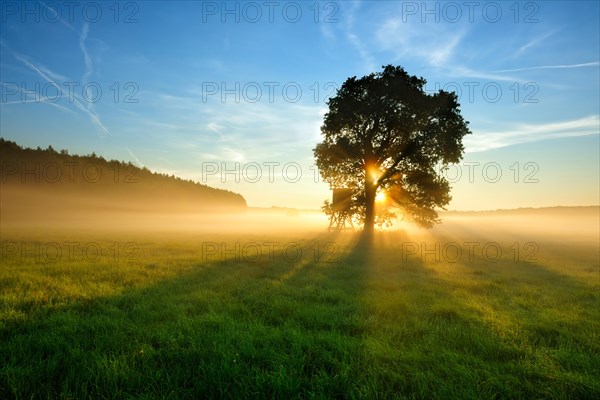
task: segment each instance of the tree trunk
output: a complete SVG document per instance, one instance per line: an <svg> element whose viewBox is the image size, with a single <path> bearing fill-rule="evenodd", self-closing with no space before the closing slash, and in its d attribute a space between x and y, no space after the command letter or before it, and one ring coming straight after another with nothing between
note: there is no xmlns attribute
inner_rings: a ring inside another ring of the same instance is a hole
<svg viewBox="0 0 600 400"><path fill-rule="evenodd" d="M376 186L371 178L367 177L365 180L365 212L364 233L369 234L373 233L374 229L375 215L375 208Z"/></svg>

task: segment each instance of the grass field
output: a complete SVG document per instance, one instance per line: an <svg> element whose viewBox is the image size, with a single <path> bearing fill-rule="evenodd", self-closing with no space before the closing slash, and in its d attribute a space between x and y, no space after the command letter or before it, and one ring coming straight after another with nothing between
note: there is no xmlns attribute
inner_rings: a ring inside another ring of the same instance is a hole
<svg viewBox="0 0 600 400"><path fill-rule="evenodd" d="M513 228L505 215L497 223L477 217L456 218L431 231L378 232L371 245L360 242L358 233L328 233L316 230L281 232L208 233L191 229L115 230L75 229L60 231L3 227L0 278L0 399L224 398L419 398L600 399L600 279L597 216L580 229L578 223L539 225L536 219Z"/></svg>

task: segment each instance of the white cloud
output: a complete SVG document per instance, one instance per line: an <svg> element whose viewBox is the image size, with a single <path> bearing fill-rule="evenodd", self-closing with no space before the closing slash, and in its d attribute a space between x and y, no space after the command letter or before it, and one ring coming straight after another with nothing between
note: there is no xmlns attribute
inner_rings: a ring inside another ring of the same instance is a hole
<svg viewBox="0 0 600 400"><path fill-rule="evenodd" d="M51 19L53 20L58 17L58 21L69 29L73 31L78 32L77 31L73 25L63 19L58 12L48 5L42 1L38 0L38 3L42 4L42 5L45 9L49 11L52 16Z"/></svg>
<svg viewBox="0 0 600 400"><path fill-rule="evenodd" d="M83 54L85 67L84 73L81 80L83 85L89 84L89 79L93 72L93 66L91 58L88 53L85 43L89 32L89 23L85 22L83 26L81 34L80 33L79 44L80 48ZM91 118L93 123L99 127L105 134L111 134L108 130L103 124L100 119L100 117L96 111L93 102L89 101L86 101L86 105L87 111ZM92 90L88 88L86 94L88 99L92 98L92 94L88 91Z"/></svg>
<svg viewBox="0 0 600 400"><path fill-rule="evenodd" d="M92 110L84 106L82 102L84 101L79 95L71 95L63 89L62 83L56 81L41 68L18 53L12 53L16 58L51 84L66 98L72 99L72 103L75 107L89 116L92 122L108 135L110 133L100 120L99 116ZM53 74L51 75L55 76L58 74Z"/></svg>
<svg viewBox="0 0 600 400"><path fill-rule="evenodd" d="M91 58L88 53L85 44L85 42L89 32L89 23L85 22L83 26L82 31L80 35L79 41L79 45L84 57L85 70L82 79L82 83L87 83L90 77L93 72L93 68Z"/></svg>
<svg viewBox="0 0 600 400"><path fill-rule="evenodd" d="M492 81L505 81L514 83L515 82L524 83L528 81L521 78L500 74L501 71L491 72L473 70L473 69L466 67L459 66L448 68L448 71L455 76L460 77L476 78L480 79L484 79Z"/></svg>
<svg viewBox="0 0 600 400"><path fill-rule="evenodd" d="M382 23L376 34L377 39L381 48L395 53L396 58L407 57L413 57L423 59L431 65L437 67L443 67L451 60L456 50L465 34L465 30L456 26L447 26L443 24L428 25L416 23L411 23L403 22L400 18L396 17L388 19Z"/></svg>
<svg viewBox="0 0 600 400"><path fill-rule="evenodd" d="M0 46L9 50L16 59L49 83L56 88L63 99L69 99L68 103L73 105L76 109L87 115L91 121L103 134L110 135L109 131L103 123L92 102L75 93L66 92L64 83L68 78L39 63L35 62L26 56L11 50L4 40L0 40ZM85 23L79 37L79 45L83 53L84 58L85 68L81 83L85 85L88 81L93 71L93 67L92 62L85 45L89 30L89 24ZM47 97L38 96L39 101L57 107L64 111L68 108L52 101ZM25 93L25 99L14 103L32 103L31 99L32 93ZM70 29L76 32L76 29L70 24L61 19L59 20ZM40 1L39 2L45 7L55 13L53 9L44 3Z"/></svg>
<svg viewBox="0 0 600 400"><path fill-rule="evenodd" d="M221 139L225 139L225 137L221 131L221 129L224 129L218 124L213 122L209 122L211 123L206 124L206 127L213 131L217 133Z"/></svg>
<svg viewBox="0 0 600 400"><path fill-rule="evenodd" d="M351 44L355 47L358 52L366 70L371 71L376 69L374 60L370 53L367 51L366 47L358 37L358 36L353 33L349 31L346 34L346 35Z"/></svg>
<svg viewBox="0 0 600 400"><path fill-rule="evenodd" d="M530 40L525 44L520 47L519 48L515 53L513 56L515 57L519 56L531 48L537 47L538 46L548 38L553 35L556 31L551 31Z"/></svg>
<svg viewBox="0 0 600 400"><path fill-rule="evenodd" d="M464 141L467 152L481 152L489 150L517 144L535 142L554 138L596 135L600 134L600 116L594 115L573 120L540 124L516 124L513 129L501 131L480 131L466 137Z"/></svg>
<svg viewBox="0 0 600 400"><path fill-rule="evenodd" d="M44 66L43 65L39 65L39 69L42 71L52 79L56 81L66 81L69 79L68 78L62 75L52 71Z"/></svg>
<svg viewBox="0 0 600 400"><path fill-rule="evenodd" d="M139 166L144 167L145 167L144 165L128 147L126 147L126 149L128 152L138 164Z"/></svg>
<svg viewBox="0 0 600 400"><path fill-rule="evenodd" d="M150 105L151 110L145 114L126 112L128 135L147 135L149 130L152 134L168 138L166 145L170 154L185 152L185 157L192 157L192 153L204 160L219 160L228 162L299 161L306 154L312 155L312 148L320 139L320 128L325 110L322 104L307 104L287 102L280 98L273 102L262 101L255 103L239 101L222 102L221 96L210 96L205 103L200 100L200 95L192 96L151 93L145 97L155 100ZM155 115L149 119L148 114Z"/></svg>
<svg viewBox="0 0 600 400"><path fill-rule="evenodd" d="M547 65L541 66L536 66L520 68L500 70L494 72L502 73L507 72L514 72L535 70L546 69L568 69L572 68L595 67L600 67L600 61L595 61L595 62L572 64Z"/></svg>
<svg viewBox="0 0 600 400"><path fill-rule="evenodd" d="M39 93L33 90L28 90L15 85L12 81L11 83L0 82L1 85L5 87L8 92L5 93L12 93L12 91L16 89L17 93L21 94L19 100L3 101L2 104L5 105L15 104L34 103L40 103L47 104L53 107L57 108L61 110L70 113L74 112L70 109L57 103L56 98L47 96L43 96Z"/></svg>
<svg viewBox="0 0 600 400"><path fill-rule="evenodd" d="M376 69L376 66L373 58L367 47L363 42L363 41L355 32L354 22L356 13L358 12L361 6L361 1L352 1L350 8L346 12L347 18L344 26L344 30L346 38L357 51L365 69L368 71L372 71Z"/></svg>

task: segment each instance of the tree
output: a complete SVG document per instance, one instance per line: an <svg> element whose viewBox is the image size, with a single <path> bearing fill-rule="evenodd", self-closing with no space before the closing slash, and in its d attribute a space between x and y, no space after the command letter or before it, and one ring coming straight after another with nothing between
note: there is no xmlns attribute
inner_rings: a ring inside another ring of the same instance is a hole
<svg viewBox="0 0 600 400"><path fill-rule="evenodd" d="M444 208L451 200L449 183L442 173L450 163L460 162L464 151L462 138L469 133L468 122L463 119L456 94L441 90L430 95L424 92L425 79L407 74L402 67L387 65L381 71L359 78L349 77L328 102L329 110L325 115L321 131L324 138L314 149L314 154L321 176L333 188L344 187L353 189L351 209L356 219L364 223L364 230L368 233L373 231L375 222L381 223L389 220L395 214L385 211L376 215L375 199L378 190L383 190L393 206L401 211L404 217L424 227L432 227L434 223L440 223L435 207Z"/></svg>

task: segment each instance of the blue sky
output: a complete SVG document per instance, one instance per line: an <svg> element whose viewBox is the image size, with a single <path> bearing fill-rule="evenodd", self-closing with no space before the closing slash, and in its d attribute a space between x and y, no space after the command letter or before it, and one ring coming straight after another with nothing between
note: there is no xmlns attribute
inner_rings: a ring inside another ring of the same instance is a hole
<svg viewBox="0 0 600 400"><path fill-rule="evenodd" d="M465 161L454 170L452 209L485 209L558 205L599 204L600 10L597 1L481 2L334 1L316 2L172 2L152 1L120 2L9 2L1 3L0 76L0 135L26 146L65 148L74 153L92 153L137 163L153 169L242 193L251 206L284 206L318 208L330 192L314 171L312 149L319 140L319 127L327 108L325 101L346 78L375 72L387 64L402 65L409 73L427 78L427 90L456 90L473 134L466 139Z"/></svg>

